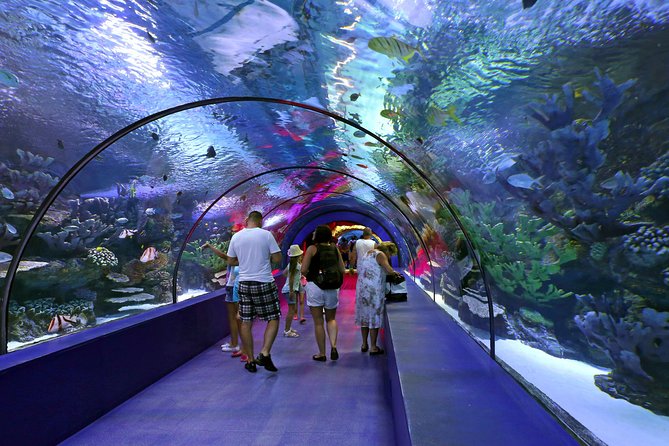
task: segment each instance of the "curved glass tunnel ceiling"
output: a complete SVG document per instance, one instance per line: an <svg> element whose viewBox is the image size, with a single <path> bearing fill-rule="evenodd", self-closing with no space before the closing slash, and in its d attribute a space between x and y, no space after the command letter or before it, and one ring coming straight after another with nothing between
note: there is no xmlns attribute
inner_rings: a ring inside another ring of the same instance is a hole
<svg viewBox="0 0 669 446"><path fill-rule="evenodd" d="M0 10L0 261L14 255L41 204L66 173L109 135L160 110L206 98L273 97L321 108L364 126L397 148L427 175L423 179L377 141L350 124L287 103L233 102L184 111L137 128L86 165L54 202L29 243L3 314L9 321L10 350L171 302L171 283L176 254L198 217L222 192L253 176L292 165L303 168L265 174L225 195L193 234L197 242L214 234L223 245L233 222L254 205L266 209L305 192L323 192L279 206L289 216L340 205L357 208L341 191L384 212L406 238L410 272L436 300L435 311L448 311L477 341L487 342L493 324L498 357L607 444L660 444L668 431L669 359L668 144L668 110L669 4L661 1L541 0L524 10L520 0L275 1L106 1L4 0ZM218 264L189 244L182 262L181 297L211 281ZM48 333L54 314L82 317L78 324ZM475 257L441 197L456 211L477 250ZM109 250L119 263L114 267L107 252L88 254L98 247ZM294 218L281 227L291 232L302 223Z"/></svg>
<svg viewBox="0 0 669 446"><path fill-rule="evenodd" d="M302 215L333 204L385 216L401 240L402 258L413 261L405 265L434 295L437 284L431 268L444 263L445 246L433 246L422 239L434 236L435 210L441 208L435 195L402 156L356 125L297 104L268 99L234 98L207 101L230 102L211 105L186 105L151 116L119 132L95 148L67 174L51 205L40 211L43 216L24 249L26 257L38 257L46 253L63 261L41 281L16 279L12 293L22 296L50 291L53 305L75 292L92 297L82 286L90 276L102 275L110 287L102 293L113 293L98 306L94 315L85 299L73 299L77 306L57 305L57 311L70 312L85 308L83 320L97 323L193 296L221 283L220 277L208 277L222 268L221 261L200 249L205 240L215 240L225 247L233 225L242 223L250 210L269 211L272 203L282 203L298 195L302 199L268 216L267 224L281 241L285 230ZM258 140L277 144L257 149L258 157L241 156L255 151L244 146L249 138L236 139L230 135L242 134L244 120L231 112L249 113L268 118L269 135L258 135ZM309 123L319 135L300 139L283 131L293 125L289 118ZM392 176L392 169L409 178L403 189L380 181L379 171ZM193 267L213 269L205 275L193 273L193 268L183 269L170 289L168 271L177 271L182 259ZM81 278L56 287L62 269ZM345 144L347 150L322 149L332 144ZM148 279L151 288L118 285L142 283ZM195 123L206 121L198 136ZM114 293L133 293L129 296L116 296ZM345 201L344 193L355 199ZM68 332L56 329L56 335ZM123 164L124 169L111 168Z"/></svg>

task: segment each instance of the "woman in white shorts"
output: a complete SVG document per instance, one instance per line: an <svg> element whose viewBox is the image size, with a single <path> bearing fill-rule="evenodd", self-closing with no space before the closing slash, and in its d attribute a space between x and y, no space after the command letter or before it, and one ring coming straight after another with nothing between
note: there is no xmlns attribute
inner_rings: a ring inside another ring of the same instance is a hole
<svg viewBox="0 0 669 446"><path fill-rule="evenodd" d="M338 294L345 269L341 255L337 247L330 244L332 234L329 226L321 225L316 228L313 235L314 244L308 247L304 256L301 272L308 279L305 288L307 299L307 304L310 309L314 323L315 338L320 352L312 356L312 360L326 362L324 318L324 312L328 336L331 345L330 360L337 360L339 356L336 346L338 330L337 323L335 318L338 305ZM328 277L323 279L324 272ZM338 285L333 284L338 281Z"/></svg>

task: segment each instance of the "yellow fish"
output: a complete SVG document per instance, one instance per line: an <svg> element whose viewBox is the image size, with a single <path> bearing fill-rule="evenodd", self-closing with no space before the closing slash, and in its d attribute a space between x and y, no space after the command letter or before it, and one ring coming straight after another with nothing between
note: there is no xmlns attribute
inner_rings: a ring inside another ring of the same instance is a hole
<svg viewBox="0 0 669 446"><path fill-rule="evenodd" d="M385 55L391 58L396 58L401 59L407 62L418 52L420 55L420 51L416 48L409 45L401 41L394 37L374 37L368 43L368 47L374 51Z"/></svg>
<svg viewBox="0 0 669 446"><path fill-rule="evenodd" d="M401 116L400 113L394 111L389 109L385 109L380 112L381 116L388 119L395 119Z"/></svg>
<svg viewBox="0 0 669 446"><path fill-rule="evenodd" d="M456 114L456 108L453 104L445 110L443 110L433 106L428 110L427 119L429 124L435 126L444 126L448 118L452 119L455 122L459 125L462 125L462 122Z"/></svg>

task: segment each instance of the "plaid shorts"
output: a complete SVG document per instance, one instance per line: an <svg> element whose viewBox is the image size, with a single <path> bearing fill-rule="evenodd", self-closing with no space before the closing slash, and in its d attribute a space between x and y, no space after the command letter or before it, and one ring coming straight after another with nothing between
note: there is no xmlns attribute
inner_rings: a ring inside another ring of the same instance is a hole
<svg viewBox="0 0 669 446"><path fill-rule="evenodd" d="M281 317L277 286L274 281L270 282L239 281L239 306L240 316L242 321L252 321L256 316L261 319L267 321L278 319Z"/></svg>

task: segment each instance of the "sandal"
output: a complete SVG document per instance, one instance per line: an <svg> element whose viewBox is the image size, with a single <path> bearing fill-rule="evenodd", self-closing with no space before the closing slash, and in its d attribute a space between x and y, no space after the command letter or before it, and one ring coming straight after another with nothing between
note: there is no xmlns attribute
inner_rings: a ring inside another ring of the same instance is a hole
<svg viewBox="0 0 669 446"><path fill-rule="evenodd" d="M339 359L339 355L337 349L333 347L331 350L331 352L330 359L334 361Z"/></svg>
<svg viewBox="0 0 669 446"><path fill-rule="evenodd" d="M381 355L385 353L385 352L382 348L379 348L375 351L370 351L369 355L370 354L372 356L377 355Z"/></svg>
<svg viewBox="0 0 669 446"><path fill-rule="evenodd" d="M313 355L312 358L313 360L321 362L325 362L327 358L326 357L324 354L323 356L317 355Z"/></svg>
<svg viewBox="0 0 669 446"><path fill-rule="evenodd" d="M361 352L365 353L366 352L368 351L369 347L367 345L363 345L361 348Z"/></svg>

